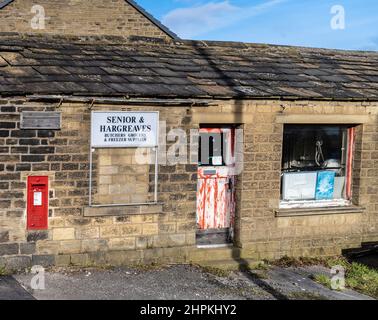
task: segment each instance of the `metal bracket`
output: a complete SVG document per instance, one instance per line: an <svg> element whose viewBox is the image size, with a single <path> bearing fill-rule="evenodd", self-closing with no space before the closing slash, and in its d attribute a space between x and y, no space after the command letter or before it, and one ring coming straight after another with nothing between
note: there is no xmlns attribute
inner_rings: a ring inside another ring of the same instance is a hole
<svg viewBox="0 0 378 320"><path fill-rule="evenodd" d="M62 105L64 98L62 97L59 102L56 108L57 109L59 109Z"/></svg>
<svg viewBox="0 0 378 320"><path fill-rule="evenodd" d="M93 98L89 107L88 106L88 110L91 110L93 108L95 101L95 99Z"/></svg>

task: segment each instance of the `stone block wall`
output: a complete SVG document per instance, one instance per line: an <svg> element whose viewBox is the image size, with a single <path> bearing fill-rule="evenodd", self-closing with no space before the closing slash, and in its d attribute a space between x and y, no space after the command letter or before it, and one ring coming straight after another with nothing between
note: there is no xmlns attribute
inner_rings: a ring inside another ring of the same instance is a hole
<svg viewBox="0 0 378 320"><path fill-rule="evenodd" d="M51 104L25 102L23 98L7 100L0 99L1 120L0 125L0 264L6 260L9 266L18 267L26 262L33 263L39 259L47 265L53 261L79 263L74 259L89 259L89 254L94 264L96 259L100 259L98 252L107 252L107 261L113 263L117 254L110 252L135 251L139 258L135 260L152 261L154 251L157 257L168 259L175 258L168 252L176 252L179 257L183 255L181 250L195 245L195 231L196 165L186 164L169 166L159 165L159 204L153 205L124 207L122 216L110 212L110 216L84 217L84 208L87 208L89 199L89 149L90 111L87 104L64 103L57 109L57 103ZM112 203L122 200L126 203L153 200L154 180L154 165L135 165L134 153L136 149L102 149L94 159L93 183L95 195L105 196L101 200ZM41 175L49 177L49 229L44 231L26 231L26 182L29 175ZM54 110L62 112L62 130L20 130L20 112L25 111L48 111ZM159 111L161 120L165 120L168 132L171 128L182 128L189 133L190 123L187 108L154 108L146 106L132 109L147 111ZM120 106L96 105L92 110L131 110ZM113 174L108 173L109 168L120 171ZM108 188L120 188L119 193ZM167 148L174 143L169 142ZM110 183L108 179L116 179ZM122 195L126 198L116 198ZM129 254L130 260L133 253Z"/></svg>
<svg viewBox="0 0 378 320"><path fill-rule="evenodd" d="M16 0L0 10L0 32L41 33L49 33L69 35L107 35L128 36L133 35L168 39L172 38L168 35L133 7L123 0L104 1L100 0ZM31 24L32 19L36 16L36 12L32 13L32 6L37 5L44 7L45 19L45 29L32 29Z"/></svg>
<svg viewBox="0 0 378 320"><path fill-rule="evenodd" d="M94 104L93 111L160 111L160 120L166 121L166 131L179 128L185 130L189 142L190 129L198 128L201 123L235 124L244 129L244 170L237 178L236 247L241 248L241 257L254 259L275 258L285 255L330 255L340 253L341 249L358 246L363 242L378 240L378 200L377 196L378 176L378 103L321 102L305 101L292 102L260 101L215 101L217 105L209 107L129 107ZM97 208L94 215L86 215L89 195L89 137L90 111L87 104L64 102L58 109L58 103L33 103L20 97L0 100L0 263L16 268L27 263L59 264L148 262L157 259L165 261L190 261L189 252L195 249L197 165L190 163L159 165L158 188L158 204L149 206L134 206L119 208ZM353 204L364 208L362 212L282 217L276 217L275 212L278 208L280 195L280 182L283 124L277 122L277 116L284 114L328 115L335 114L347 116L369 115L370 122L358 125L353 172ZM49 230L28 232L26 228L26 180L29 175L47 175L49 179ZM20 130L20 111L31 111L58 110L62 112L62 130ZM110 164L121 170L129 170L130 163L119 161L119 157L133 157L126 150L113 153L104 150L94 163L94 191L99 192L101 186L106 186L107 197L111 196L109 181L101 181L101 176L110 179L106 171ZM141 194L152 194L154 166L143 167L143 172L135 172L134 179L140 179ZM174 140L160 146L167 150L175 144ZM126 185L134 182L133 177Z"/></svg>
<svg viewBox="0 0 378 320"><path fill-rule="evenodd" d="M97 149L94 153L94 161L97 171L94 178L96 187L93 193L94 199L93 203L102 205L107 204L121 204L140 203L153 202L153 192L154 190L152 182L149 181L150 165L137 163L136 155L137 149L133 148L129 149L120 149ZM150 150L146 150L138 149L138 152L150 152ZM151 151L151 154L155 153Z"/></svg>

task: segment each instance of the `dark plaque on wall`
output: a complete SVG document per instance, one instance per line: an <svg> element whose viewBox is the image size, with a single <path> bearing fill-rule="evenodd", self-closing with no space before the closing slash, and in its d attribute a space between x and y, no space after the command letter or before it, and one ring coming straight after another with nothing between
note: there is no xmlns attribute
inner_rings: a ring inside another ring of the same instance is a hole
<svg viewBox="0 0 378 320"><path fill-rule="evenodd" d="M55 112L47 111L35 112L25 111L21 113L21 126L20 124L21 129L44 129L57 130L61 129L61 112Z"/></svg>

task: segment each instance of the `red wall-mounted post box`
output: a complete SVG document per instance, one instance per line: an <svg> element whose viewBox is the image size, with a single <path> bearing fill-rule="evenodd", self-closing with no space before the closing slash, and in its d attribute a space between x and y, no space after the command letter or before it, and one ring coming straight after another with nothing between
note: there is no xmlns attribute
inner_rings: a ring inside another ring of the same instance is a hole
<svg viewBox="0 0 378 320"><path fill-rule="evenodd" d="M29 176L27 186L27 230L46 230L48 227L48 176Z"/></svg>

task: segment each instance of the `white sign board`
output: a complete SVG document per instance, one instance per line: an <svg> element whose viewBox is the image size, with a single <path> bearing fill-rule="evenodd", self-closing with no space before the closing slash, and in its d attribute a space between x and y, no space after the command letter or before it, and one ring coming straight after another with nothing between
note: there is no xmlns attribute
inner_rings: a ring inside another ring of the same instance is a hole
<svg viewBox="0 0 378 320"><path fill-rule="evenodd" d="M91 123L91 146L95 148L109 148L132 147L154 147L158 145L158 132L159 112L97 112L92 112Z"/></svg>

